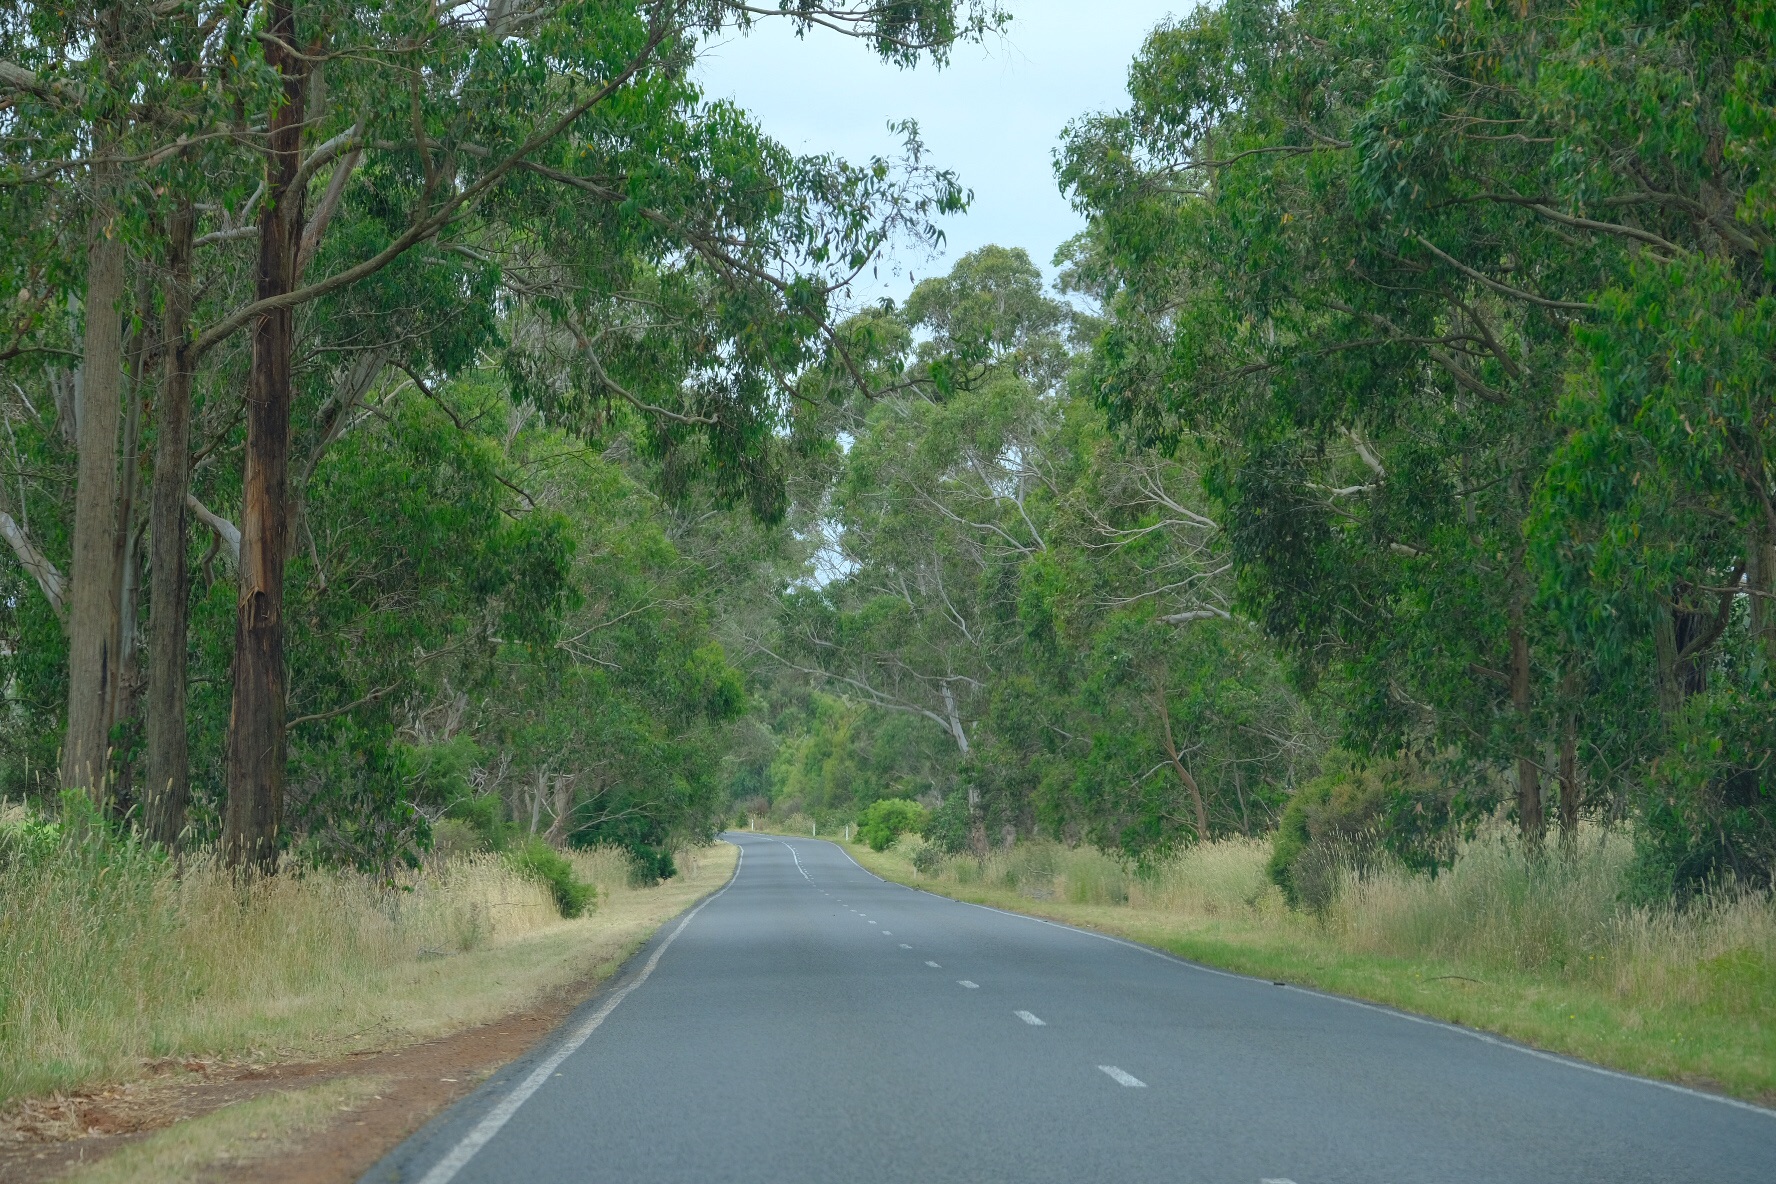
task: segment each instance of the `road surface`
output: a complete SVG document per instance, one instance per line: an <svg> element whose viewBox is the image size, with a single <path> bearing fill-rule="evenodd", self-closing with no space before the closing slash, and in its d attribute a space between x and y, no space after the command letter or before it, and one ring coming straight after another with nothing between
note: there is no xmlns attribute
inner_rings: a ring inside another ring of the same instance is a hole
<svg viewBox="0 0 1776 1184"><path fill-rule="evenodd" d="M1594 1181L1612 1184L1773 1184L1776 1180L1776 1113L1553 1058L1468 1031L1325 995L1201 968L1132 944L914 891L873 877L831 843L733 834L743 859L730 886L663 930L553 1041L506 1069L396 1150L363 1179L431 1184L657 1184L897 1184L1169 1181L1181 1184L1456 1184Z"/></svg>

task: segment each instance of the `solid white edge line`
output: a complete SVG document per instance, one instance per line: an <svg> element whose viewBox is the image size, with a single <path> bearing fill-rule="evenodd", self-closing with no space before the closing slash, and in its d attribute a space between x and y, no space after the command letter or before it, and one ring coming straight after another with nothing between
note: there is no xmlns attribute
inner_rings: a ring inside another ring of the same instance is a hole
<svg viewBox="0 0 1776 1184"><path fill-rule="evenodd" d="M1124 1087L1139 1088L1146 1088L1146 1083L1114 1065L1098 1065L1100 1070Z"/></svg>
<svg viewBox="0 0 1776 1184"><path fill-rule="evenodd" d="M578 1050L624 999L647 980L668 948L702 909L725 892L736 882L743 862L744 848L734 843L739 853L734 871L727 883L695 906L656 948L637 976L617 990L544 1061L491 1110L442 1158L419 1180L419 1184L447 1184L484 1147L566 1059Z"/></svg>
<svg viewBox="0 0 1776 1184"><path fill-rule="evenodd" d="M1558 1054L1543 1051L1478 1030L1309 987L1289 984L1286 989L1458 1034L1506 1050L1517 1052L1545 1061L1607 1077L1648 1086L1776 1119L1776 1109L1667 1082L1614 1070ZM967 901L889 881L864 867L846 850L831 843L858 868L881 882L942 900L1048 926L1130 948L1198 972L1274 988L1274 981L1214 968L1142 944L1055 921Z"/></svg>

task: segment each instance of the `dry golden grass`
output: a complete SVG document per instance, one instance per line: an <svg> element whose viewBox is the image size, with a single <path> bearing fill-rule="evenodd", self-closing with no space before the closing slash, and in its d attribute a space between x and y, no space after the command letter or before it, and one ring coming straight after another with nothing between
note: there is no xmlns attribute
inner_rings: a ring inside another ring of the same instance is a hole
<svg viewBox="0 0 1776 1184"><path fill-rule="evenodd" d="M461 856L408 877L392 889L366 877L330 871L283 875L240 889L223 870L198 859L181 871L129 851L0 864L0 1099L131 1076L144 1060L166 1057L308 1058L417 1041L519 1010L549 991L615 965L663 921L727 878L737 854L726 844L680 857L681 875L656 888L632 889L622 856L602 851L574 856L581 876L599 885L598 903L583 919L561 920L545 888L516 874L496 855Z"/></svg>

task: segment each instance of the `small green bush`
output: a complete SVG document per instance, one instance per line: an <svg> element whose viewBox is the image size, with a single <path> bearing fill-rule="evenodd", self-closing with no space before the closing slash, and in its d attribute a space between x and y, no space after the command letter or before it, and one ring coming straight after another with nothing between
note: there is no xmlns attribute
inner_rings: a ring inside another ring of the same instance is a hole
<svg viewBox="0 0 1776 1184"><path fill-rule="evenodd" d="M921 875L932 876L937 874L948 857L941 847L934 843L926 842L919 845L912 855L913 866Z"/></svg>
<svg viewBox="0 0 1776 1184"><path fill-rule="evenodd" d="M677 875L677 869L671 852L667 848L638 844L628 848L627 853L630 863L629 881L632 887L651 887Z"/></svg>
<svg viewBox="0 0 1776 1184"><path fill-rule="evenodd" d="M509 852L507 856L513 867L522 874L545 885L550 889L560 914L565 918L576 918L582 915L595 899L596 889L594 885L576 880L572 863L542 839L533 837L523 845Z"/></svg>
<svg viewBox="0 0 1776 1184"><path fill-rule="evenodd" d="M885 851L901 834L922 832L928 820L927 812L916 803L905 799L888 798L877 801L864 811L860 820L858 834L875 852Z"/></svg>

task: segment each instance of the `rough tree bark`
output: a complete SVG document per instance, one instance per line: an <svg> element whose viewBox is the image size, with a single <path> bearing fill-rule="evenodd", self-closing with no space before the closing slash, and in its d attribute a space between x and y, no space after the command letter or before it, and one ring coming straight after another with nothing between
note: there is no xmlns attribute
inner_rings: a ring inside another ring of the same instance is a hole
<svg viewBox="0 0 1776 1184"><path fill-rule="evenodd" d="M93 166L94 204L89 235L74 534L69 596L69 687L68 720L62 755L61 782L65 787L84 789L101 805L105 798L108 738L113 721L119 584L115 539L118 489L117 463L122 363L121 302L124 295L124 245L116 207L117 165L100 163Z"/></svg>
<svg viewBox="0 0 1776 1184"><path fill-rule="evenodd" d="M294 331L293 309L285 305L263 314L254 326L252 373L248 396L241 555L223 850L230 867L275 871L283 802L285 750L285 676L283 646L284 573L288 530L288 477ZM302 233L304 192L297 185L303 127L305 63L291 48L299 44L292 0L276 0L271 7L265 58L283 79L282 104L271 114L265 203L261 210L257 297L272 300L293 290L298 247Z"/></svg>
<svg viewBox="0 0 1776 1184"><path fill-rule="evenodd" d="M147 772L145 826L149 839L176 848L185 829L189 795L188 741L186 720L188 604L186 489L189 479L189 419L192 384L191 333L191 260L195 217L189 201L183 202L170 220L164 326L165 340L151 509L150 670L147 722Z"/></svg>

